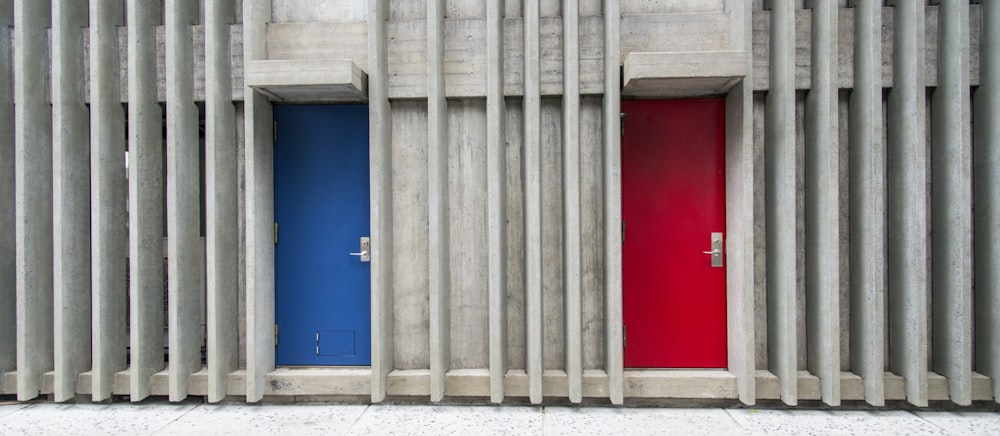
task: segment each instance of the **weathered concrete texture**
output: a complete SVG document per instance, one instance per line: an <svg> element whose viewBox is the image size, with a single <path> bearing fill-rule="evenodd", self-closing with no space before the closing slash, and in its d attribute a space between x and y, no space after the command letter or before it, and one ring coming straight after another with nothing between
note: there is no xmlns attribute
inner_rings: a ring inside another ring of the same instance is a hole
<svg viewBox="0 0 1000 436"><path fill-rule="evenodd" d="M205 9L206 51L206 116L205 129L206 237L207 327L208 401L214 402L223 400L227 394L226 383L228 374L236 370L239 332L237 321L238 295L237 256L233 256L231 250L239 245L238 227L232 224L238 220L237 204L239 195L237 177L236 114L230 96L231 81L229 25L233 20L233 3L228 0L210 0Z"/></svg>
<svg viewBox="0 0 1000 436"><path fill-rule="evenodd" d="M894 82L896 86L889 92L888 111L887 180L888 291L889 345L889 371L904 377L906 398L911 403L918 406L927 406L928 325L927 304L929 290L928 206L928 148L925 136L926 116L924 61L924 8L916 6L914 2L900 1L894 8Z"/></svg>
<svg viewBox="0 0 1000 436"><path fill-rule="evenodd" d="M932 237L932 342L934 346L931 365L934 371L947 377L951 400L960 405L969 405L971 401L972 341L972 158L969 71L969 5L967 1L941 1L938 10L938 47L941 51L937 57L937 85L931 101Z"/></svg>
<svg viewBox="0 0 1000 436"><path fill-rule="evenodd" d="M39 395L41 374L53 369L53 247L52 118L51 108L46 100L38 97L48 95L49 91L48 69L50 65L47 57L35 54L48 52L47 30L51 17L51 3L28 0L15 0L14 11L14 88L15 120L14 125L15 157L16 307L17 341L17 398L23 402Z"/></svg>
<svg viewBox="0 0 1000 436"><path fill-rule="evenodd" d="M247 402L261 401L265 392L265 374L274 369L274 256L273 233L274 218L273 201L273 117L270 103L260 94L247 87L245 91L245 119L246 143L245 147L246 219L246 269L247 273L246 316L247 331L246 394ZM252 0L243 8L244 26L244 58L248 60L261 60L266 58L266 27L271 11L271 0ZM374 260L378 261L377 242L373 240Z"/></svg>
<svg viewBox="0 0 1000 436"><path fill-rule="evenodd" d="M186 36L198 13L191 5L180 0L167 0L165 13L167 44L167 112L167 186L168 284L169 388L171 401L180 401L188 396L188 376L200 368L200 350L204 332L200 329L204 290L201 286L202 254L203 247L200 242L200 147L198 113L193 94L193 54L192 40Z"/></svg>
<svg viewBox="0 0 1000 436"><path fill-rule="evenodd" d="M620 113L620 70L617 63L612 60L621 58L621 43L614 35L620 35L620 3L616 0L605 0L604 5L604 61L603 114L602 118L603 138L604 228L604 246L605 272L604 279L605 299L604 314L605 336L605 369L608 379L608 396L612 404L622 404L624 400L622 309L622 260L621 210Z"/></svg>
<svg viewBox="0 0 1000 436"><path fill-rule="evenodd" d="M53 252L59 254L53 258L54 349L55 367L54 393L56 402L66 401L75 397L78 374L89 369L91 349L90 335L91 325L90 180L89 114L84 102L82 84L79 78L87 75L80 55L80 37L88 18L87 4L80 2L59 0L52 3L52 94L53 154L52 159L53 211Z"/></svg>
<svg viewBox="0 0 1000 436"><path fill-rule="evenodd" d="M271 0L271 18L274 23L291 22L313 22L318 21L329 22L352 21L366 21L368 10L365 2L351 0Z"/></svg>
<svg viewBox="0 0 1000 436"><path fill-rule="evenodd" d="M488 368L488 348L490 341L487 323L482 321L488 319L487 273L488 269L487 195L487 135L486 102L479 100L460 100L449 102L448 118L447 163L449 169L447 182L450 253L449 257L451 290L449 308L451 316L450 331L450 367L456 369Z"/></svg>
<svg viewBox="0 0 1000 436"><path fill-rule="evenodd" d="M125 369L128 345L127 321L128 309L125 296L129 294L122 276L127 276L126 261L128 256L127 193L126 162L123 158L126 152L125 112L121 104L119 42L117 26L124 22L124 5L121 1L103 0L90 3L90 35L95 43L89 53L91 58L90 177L91 200L90 209L90 229L92 272L94 355L91 382L92 399L103 400L111 395L115 373Z"/></svg>
<svg viewBox="0 0 1000 436"><path fill-rule="evenodd" d="M601 124L602 98L582 95L580 105L580 161L581 195L580 204L581 216L580 220L582 245L581 262L582 319L581 324L583 345L582 356L584 370L604 370L604 309L605 305L604 290L604 253L602 245L596 241L602 241L604 229L603 200L603 185L602 128Z"/></svg>
<svg viewBox="0 0 1000 436"><path fill-rule="evenodd" d="M164 164L162 130L162 110L157 102L156 89L156 43L155 26L160 20L160 11L138 7L139 0L129 0L126 6L128 29L128 148L129 157L128 178L129 279L130 347L130 396L132 401L141 401L151 394L150 377L164 368L163 343L164 329L163 290L164 270L164 225L163 221L164 195Z"/></svg>
<svg viewBox="0 0 1000 436"><path fill-rule="evenodd" d="M394 340L393 357L393 369L418 369L429 368L429 293L428 282L429 262L425 253L429 253L428 226L427 139L426 131L427 115L424 102L399 102L392 104L392 160L392 230L395 237L391 242L394 255L391 259L393 270L393 281L392 285L394 322L392 333Z"/></svg>
<svg viewBox="0 0 1000 436"><path fill-rule="evenodd" d="M525 345L526 353L525 370L528 375L530 401L534 404L542 403L543 395L542 373L544 366L543 318L544 308L544 247L542 227L544 223L543 210L543 180L542 107L540 94L541 67L539 58L540 46L539 5L535 3L525 7L523 33L523 74L524 79L523 120L524 228L525 324Z"/></svg>
<svg viewBox="0 0 1000 436"><path fill-rule="evenodd" d="M838 96L835 72L837 49L838 10L836 2L812 3L813 18L812 37L812 88L807 95L805 105L805 228L807 359L809 371L820 378L822 399L827 405L836 406L840 404L840 320L839 307L840 286L839 208L840 162L838 152Z"/></svg>
<svg viewBox="0 0 1000 436"><path fill-rule="evenodd" d="M445 375L450 366L451 328L450 308L451 292L449 202L449 122L448 103L445 96L444 61L444 0L432 0L427 2L427 94L428 121L427 125L428 157L427 173L428 181L428 255L430 306L430 336L431 402L439 401L444 397Z"/></svg>
<svg viewBox="0 0 1000 436"><path fill-rule="evenodd" d="M858 9L853 7L839 9L840 18L838 60L836 69L838 88L849 89L854 87L854 60L857 41L853 37ZM811 40L808 36L811 28L811 16L808 10L799 9L796 13L795 89L811 89L810 67ZM881 45L882 52L878 62L882 64L881 76L876 82L887 89L894 86L894 46L895 20L892 6L880 7L883 27L875 34L875 41ZM769 11L753 11L754 64L754 90L766 90L770 86L767 70ZM926 32L922 40L927 50L923 64L927 86L937 86L938 20L938 6L930 5L925 8L925 20ZM978 47L982 40L982 29L979 25L982 5L974 4L969 6L969 42L972 47ZM970 85L978 85L980 81L979 52L974 50L969 53Z"/></svg>
<svg viewBox="0 0 1000 436"><path fill-rule="evenodd" d="M781 398L787 405L797 405L797 339L797 247L796 216L798 208L795 199L798 193L795 125L796 115L794 82L794 9L790 3L777 1L772 3L770 50L770 76L773 82L766 101L765 132L766 171L767 283L768 353L769 368L781 381Z"/></svg>
<svg viewBox="0 0 1000 436"><path fill-rule="evenodd" d="M389 14L389 6L385 1L369 0L368 16L371 23L368 41L369 60L370 135L371 195L372 251L372 319L377 321L372 324L373 345L372 350L372 383L371 398L374 403L385 399L388 374L393 368L393 284L393 196L392 122L388 97L387 44L386 21Z"/></svg>
<svg viewBox="0 0 1000 436"><path fill-rule="evenodd" d="M543 98L541 103L540 130L541 134L540 151L541 183L541 230L539 234L541 245L542 332L542 365L545 370L554 369L565 370L565 338L565 307L564 256L567 248L564 244L563 174L562 115L559 99ZM533 241L529 236L526 240L530 245ZM530 233L531 229L526 229L526 233Z"/></svg>
<svg viewBox="0 0 1000 436"><path fill-rule="evenodd" d="M506 111L503 90L504 69L503 60L503 5L499 2L490 2L486 11L487 20L487 71L486 130L486 178L487 273L490 394L491 402L500 404L504 397L504 375L508 367L507 312L507 273L508 265L506 193Z"/></svg>
<svg viewBox="0 0 1000 436"><path fill-rule="evenodd" d="M854 56L855 90L851 92L849 104L849 178L850 288L851 369L864 380L866 402L878 406L884 405L884 388L883 384L885 335L884 330L884 307L886 280L885 265L886 254L885 237L885 165L886 153L883 141L883 103L881 79L882 75L882 43L878 37L882 26L880 2L867 1L855 7L854 26L856 38Z"/></svg>
<svg viewBox="0 0 1000 436"><path fill-rule="evenodd" d="M6 127L0 129L0 227L10 229L15 229L15 176L14 129L9 126L14 126L14 97L12 93L12 45L10 24L13 17L13 0L1 0L0 5L0 123ZM0 379L7 372L16 369L16 327L15 264L15 232L8 231L0 233Z"/></svg>
<svg viewBox="0 0 1000 436"><path fill-rule="evenodd" d="M578 1L566 0L563 4L564 92L562 112L563 164L563 225L564 253L563 257L565 296L564 304L565 334L565 368L567 375L567 388L570 401L576 403L582 401L582 303L581 276L582 272L581 209L581 163L580 100L579 89L580 85L579 16Z"/></svg>
<svg viewBox="0 0 1000 436"><path fill-rule="evenodd" d="M983 83L974 94L975 111L973 115L975 132L973 157L974 193L974 225L975 321L976 371L991 377L994 398L1000 402L1000 308L1000 271L995 266L1000 264L1000 205L997 201L1000 196L1000 123L992 122L994 114L1000 113L1000 4L987 2L983 9L983 40L981 58Z"/></svg>
<svg viewBox="0 0 1000 436"><path fill-rule="evenodd" d="M524 210L523 171L524 157L522 125L523 125L523 105L520 100L510 99L506 103L506 109L505 186L506 195L505 202L507 217L506 221L507 265L507 287L506 291L508 328L508 366L512 369L525 369L524 303L525 293L524 258Z"/></svg>

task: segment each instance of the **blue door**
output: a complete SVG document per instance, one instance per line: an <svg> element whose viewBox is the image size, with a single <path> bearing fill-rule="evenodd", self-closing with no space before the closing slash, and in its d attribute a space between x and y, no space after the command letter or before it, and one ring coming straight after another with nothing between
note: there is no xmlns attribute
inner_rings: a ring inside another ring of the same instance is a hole
<svg viewBox="0 0 1000 436"><path fill-rule="evenodd" d="M363 105L301 106L274 106L276 136L274 146L275 215L277 237L276 252L276 320L278 327L276 361L277 365L370 365L370 264L360 257L362 239L369 236L369 187L368 108Z"/></svg>

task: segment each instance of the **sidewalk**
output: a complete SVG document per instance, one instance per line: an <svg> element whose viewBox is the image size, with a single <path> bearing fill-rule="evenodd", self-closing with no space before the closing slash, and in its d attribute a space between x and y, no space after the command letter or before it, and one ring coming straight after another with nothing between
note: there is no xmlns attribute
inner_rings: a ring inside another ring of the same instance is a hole
<svg viewBox="0 0 1000 436"><path fill-rule="evenodd" d="M419 434L456 435L607 435L698 434L835 435L839 434L1000 435L1000 412L829 411L789 410L575 407L366 405L215 405L192 402L176 404L155 401L138 404L65 404L45 403L0 405L0 435L204 435L208 434L257 435L408 435Z"/></svg>

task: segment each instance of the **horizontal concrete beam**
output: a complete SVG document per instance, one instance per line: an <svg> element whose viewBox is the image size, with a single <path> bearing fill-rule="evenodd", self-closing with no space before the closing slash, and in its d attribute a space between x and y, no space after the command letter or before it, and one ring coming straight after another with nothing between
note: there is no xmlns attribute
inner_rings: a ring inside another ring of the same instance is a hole
<svg viewBox="0 0 1000 436"><path fill-rule="evenodd" d="M264 60L247 62L245 69L245 84L269 96L273 102L306 103L367 102L368 80L367 74L353 61L346 59L314 59L312 60Z"/></svg>
<svg viewBox="0 0 1000 436"><path fill-rule="evenodd" d="M628 96L669 98L720 95L725 93L748 73L746 51L714 51L712 52L635 52L626 54L623 71L624 88L622 94Z"/></svg>

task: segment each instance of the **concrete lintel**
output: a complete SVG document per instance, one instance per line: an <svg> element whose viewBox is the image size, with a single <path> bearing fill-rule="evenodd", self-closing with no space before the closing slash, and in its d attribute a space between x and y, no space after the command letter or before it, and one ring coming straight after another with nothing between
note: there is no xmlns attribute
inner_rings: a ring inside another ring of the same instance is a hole
<svg viewBox="0 0 1000 436"><path fill-rule="evenodd" d="M245 84L269 96L273 102L294 103L323 103L366 102L368 94L368 74L350 59L313 59L311 60L255 60L246 62L245 71Z"/></svg>
<svg viewBox="0 0 1000 436"><path fill-rule="evenodd" d="M622 94L626 96L671 98L720 95L724 94L748 73L747 51L714 51L710 52L635 52L626 54L623 68L625 85Z"/></svg>

